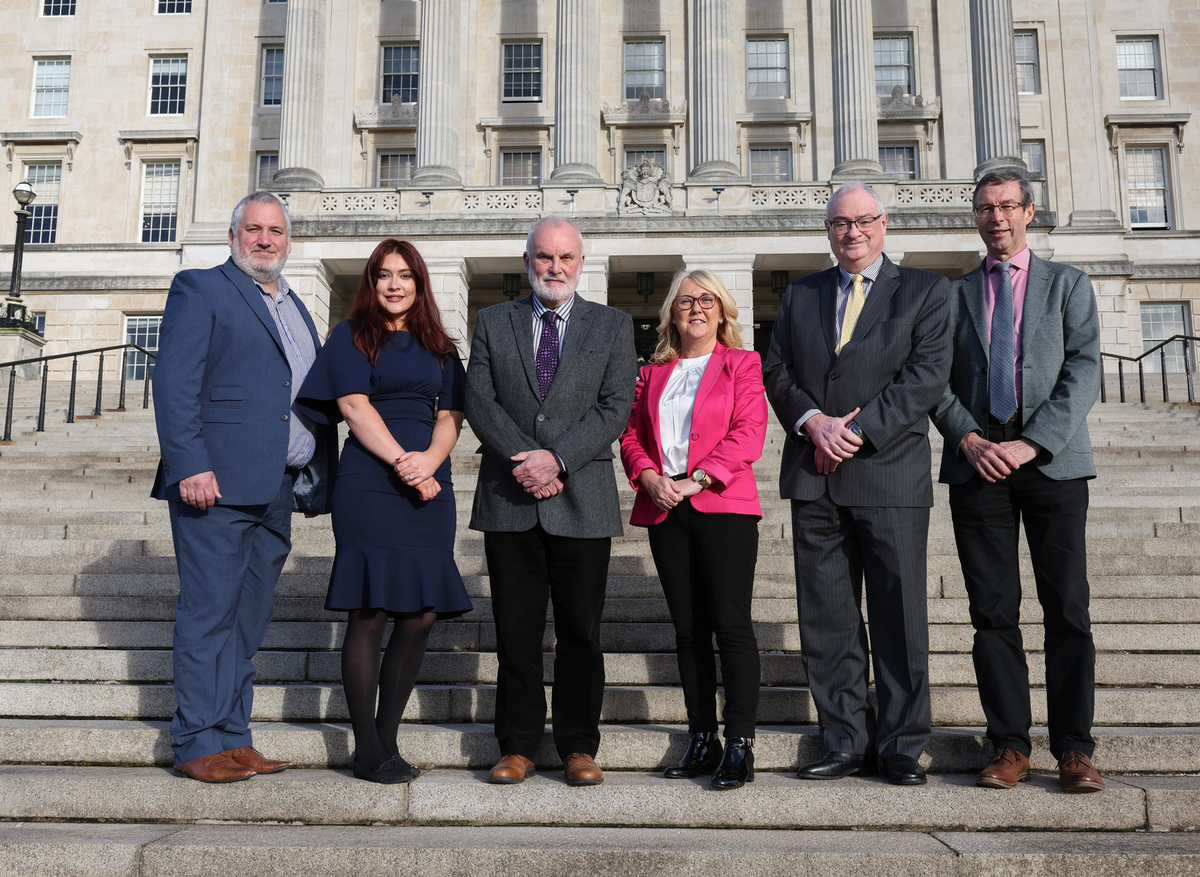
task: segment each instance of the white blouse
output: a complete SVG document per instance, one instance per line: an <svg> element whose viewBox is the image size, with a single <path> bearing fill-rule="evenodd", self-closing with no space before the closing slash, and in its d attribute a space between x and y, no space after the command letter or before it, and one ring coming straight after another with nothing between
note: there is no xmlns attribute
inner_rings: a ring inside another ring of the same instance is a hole
<svg viewBox="0 0 1200 877"><path fill-rule="evenodd" d="M669 477L687 473L692 415L696 395L711 354L695 358L678 360L665 388L659 404L659 435L663 461L663 474Z"/></svg>

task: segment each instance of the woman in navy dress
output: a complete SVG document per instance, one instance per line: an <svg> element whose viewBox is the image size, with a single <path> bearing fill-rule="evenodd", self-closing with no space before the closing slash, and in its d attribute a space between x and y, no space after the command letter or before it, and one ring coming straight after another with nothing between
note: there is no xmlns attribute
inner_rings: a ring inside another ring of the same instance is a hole
<svg viewBox="0 0 1200 877"><path fill-rule="evenodd" d="M390 238L379 245L367 261L350 315L333 329L300 390L299 403L315 420L335 423L344 418L350 427L333 490L331 519L337 548L325 608L349 613L342 651L342 680L355 740L354 775L362 779L383 783L407 782L419 774L398 752L398 728L424 656L428 636L435 619L455 617L473 609L453 558L456 514L449 456L463 423L464 371L429 290L429 274L423 259L411 243ZM396 622L381 664L380 649L389 617Z"/></svg>

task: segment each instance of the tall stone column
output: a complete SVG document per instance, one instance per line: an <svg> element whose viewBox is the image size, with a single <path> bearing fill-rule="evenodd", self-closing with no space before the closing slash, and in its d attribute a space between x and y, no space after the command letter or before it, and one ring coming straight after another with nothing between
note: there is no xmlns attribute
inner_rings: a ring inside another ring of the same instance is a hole
<svg viewBox="0 0 1200 877"><path fill-rule="evenodd" d="M834 134L834 177L869 177L882 175L882 168L878 160L878 103L875 84L872 0L831 0Z"/></svg>
<svg viewBox="0 0 1200 877"><path fill-rule="evenodd" d="M463 5L457 0L421 0L420 45L417 118L417 164L412 177L414 183L436 186L462 186L462 180L457 168L459 161L459 117L458 84L460 16Z"/></svg>
<svg viewBox="0 0 1200 877"><path fill-rule="evenodd" d="M326 46L327 0L289 0L287 12L279 156L280 169L273 178L271 188L279 190L304 191L320 190L325 184L318 170L322 148L323 104Z"/></svg>
<svg viewBox="0 0 1200 877"><path fill-rule="evenodd" d="M733 47L730 20L730 0L692 0L692 91L691 116L693 159L689 180L696 182L715 182L740 179L740 171L737 160L737 130L731 89L733 80Z"/></svg>
<svg viewBox="0 0 1200 877"><path fill-rule="evenodd" d="M716 274L731 294L738 310L738 323L741 330L743 344L746 349L753 349L754 338L753 270L756 259L755 254L713 254L709 255L683 256L683 266L685 270L706 269Z"/></svg>
<svg viewBox="0 0 1200 877"><path fill-rule="evenodd" d="M555 168L549 177L557 183L601 183L598 134L600 110L592 84L598 68L598 4L587 0L558 0L556 32L555 127Z"/></svg>
<svg viewBox="0 0 1200 877"><path fill-rule="evenodd" d="M1006 167L1027 171L1021 156L1020 127L1020 111L1015 65L1012 6L1011 0L970 0L970 19L976 152L977 165L974 172L976 180L988 171Z"/></svg>

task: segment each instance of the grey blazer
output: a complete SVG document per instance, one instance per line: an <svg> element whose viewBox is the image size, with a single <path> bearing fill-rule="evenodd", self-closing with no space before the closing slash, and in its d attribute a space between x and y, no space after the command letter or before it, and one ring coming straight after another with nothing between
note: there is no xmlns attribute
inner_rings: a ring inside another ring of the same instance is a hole
<svg viewBox="0 0 1200 877"><path fill-rule="evenodd" d="M789 436L782 453L780 488L783 498L815 500L827 492L837 505L877 507L930 507L933 502L927 414L940 400L950 367L948 307L949 288L946 279L929 271L897 266L885 257L879 276L873 284L851 338L839 354L835 354L837 267L794 281L783 298L764 367L767 396ZM794 433L795 422L813 408L841 417L858 406L863 410L855 417L864 434L864 447L827 476L817 473L812 443Z"/></svg>
<svg viewBox="0 0 1200 877"><path fill-rule="evenodd" d="M559 366L544 403L540 398L534 360L532 301L528 298L487 307L477 315L467 373L465 415L481 444L482 456L470 525L472 529L497 532L522 532L540 523L548 534L580 538L604 538L623 534L611 446L628 423L638 373L630 315L578 297L573 305ZM511 457L519 452L552 447L565 464L564 491L540 502L526 493L513 477Z"/></svg>
<svg viewBox="0 0 1200 877"><path fill-rule="evenodd" d="M1086 417L1098 397L1101 377L1098 316L1094 293L1088 276L1074 267L1031 256L1022 323L1022 435L1044 448L1033 463L1047 476L1056 480L1096 477ZM949 383L934 414L934 422L945 439L939 478L944 483L965 484L976 472L958 450L963 436L972 430L987 435L989 330L986 317L984 263L952 282L951 308L953 363Z"/></svg>

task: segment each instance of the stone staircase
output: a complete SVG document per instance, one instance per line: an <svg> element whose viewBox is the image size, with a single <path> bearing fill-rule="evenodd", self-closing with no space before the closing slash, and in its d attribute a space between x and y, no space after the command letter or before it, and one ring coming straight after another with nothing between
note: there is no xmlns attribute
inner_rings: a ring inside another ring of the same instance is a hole
<svg viewBox="0 0 1200 877"><path fill-rule="evenodd" d="M430 771L409 786L377 787L349 776L351 742L337 669L342 617L321 608L334 547L327 519L295 519L294 548L277 589L275 618L257 662L255 745L298 768L228 786L208 786L174 776L167 726L173 707L170 647L176 580L166 508L147 497L158 455L151 413L136 408L64 425L65 388L53 385L46 433L32 434L36 392L19 387L12 445L0 448L0 874L190 874L687 874L746 873L1180 874L1200 872L1200 780L1200 537L1200 419L1194 406L1096 405L1090 420L1101 477L1091 483L1090 573L1097 658L1096 761L1110 783L1102 795L1066 796L1059 791L1043 728L1035 729L1033 766L1042 773L1012 792L977 789L971 775L989 759L970 655L972 632L942 487L932 517L928 588L935 734L925 756L929 786L894 787L876 777L810 784L794 779L794 767L821 754L815 714L799 656L788 513L775 488L782 434L773 432L757 470L765 506L753 611L764 662L756 782L737 792L716 795L704 782L666 781L653 773L679 757L686 743L686 719L675 666L673 633L643 531L631 527L615 544L602 634L607 672L600 761L606 783L586 790L565 787L549 740L537 759L546 772L517 787L487 786L481 774L498 757L491 731L496 661L482 538L466 528L477 461L468 429L454 455L459 510L458 561L477 609L460 619L438 624L401 733L401 753ZM1046 720L1039 607L1031 592L1025 605L1036 723Z"/></svg>

